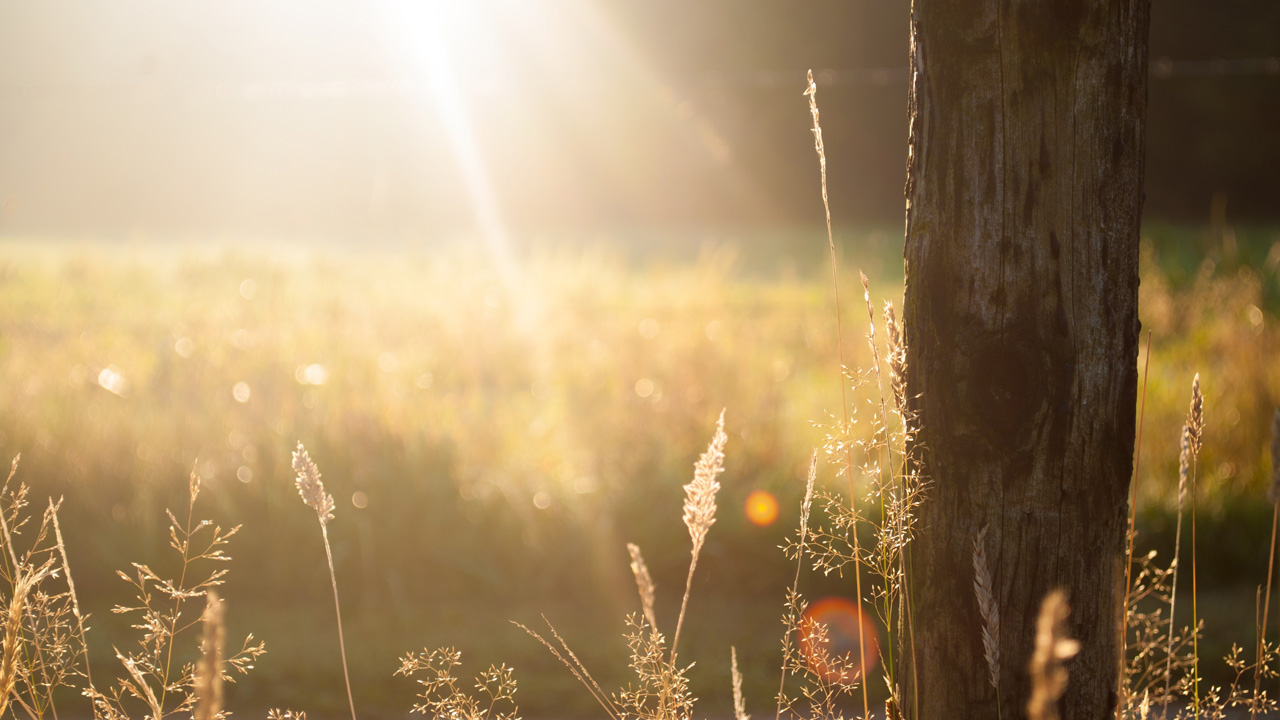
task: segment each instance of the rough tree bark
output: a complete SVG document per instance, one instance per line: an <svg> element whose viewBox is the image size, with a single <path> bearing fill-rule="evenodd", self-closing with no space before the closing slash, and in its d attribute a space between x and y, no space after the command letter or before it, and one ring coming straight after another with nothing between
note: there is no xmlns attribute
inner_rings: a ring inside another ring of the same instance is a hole
<svg viewBox="0 0 1280 720"><path fill-rule="evenodd" d="M902 657L906 711L919 698L918 720L997 717L997 694L988 680L973 585L973 539L984 526L1000 616L1000 695L1004 719L1024 718L1035 615L1042 599L1054 586L1066 588L1072 609L1069 629L1082 643L1061 708L1066 720L1112 718L1117 701L1125 526L1135 425L1139 220L1142 207L1149 0L913 0L912 16L910 148L907 188L905 331L909 348L907 386L920 426L916 461L928 481L911 558L919 694L911 690L911 659Z"/></svg>

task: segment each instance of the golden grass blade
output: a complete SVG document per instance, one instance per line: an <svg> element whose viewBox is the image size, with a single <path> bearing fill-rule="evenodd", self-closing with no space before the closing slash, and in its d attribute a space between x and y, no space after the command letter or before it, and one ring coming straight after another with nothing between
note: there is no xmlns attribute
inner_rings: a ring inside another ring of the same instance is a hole
<svg viewBox="0 0 1280 720"><path fill-rule="evenodd" d="M1130 608L1129 600L1132 589L1132 572L1136 517L1137 491L1145 415L1145 408L1147 393L1147 383L1151 350L1151 341L1152 333L1148 330L1143 372L1143 381L1134 459L1134 469L1131 481L1131 494L1126 559L1126 570L1124 608L1124 622L1121 633L1120 678L1118 685L1120 697L1117 707L1118 718L1128 703L1129 680L1125 676L1127 664L1127 649Z"/></svg>

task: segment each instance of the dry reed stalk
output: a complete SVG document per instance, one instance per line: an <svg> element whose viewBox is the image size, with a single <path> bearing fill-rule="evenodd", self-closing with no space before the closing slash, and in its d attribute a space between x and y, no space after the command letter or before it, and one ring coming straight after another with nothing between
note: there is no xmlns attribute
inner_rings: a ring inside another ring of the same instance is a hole
<svg viewBox="0 0 1280 720"><path fill-rule="evenodd" d="M1190 453L1191 477L1191 539L1193 627L1192 641L1193 645L1193 690L1194 716L1197 720L1200 716L1200 708L1198 639L1199 635L1197 566L1197 512L1198 484L1197 461L1202 439L1203 421L1203 397L1201 393L1198 373L1193 377L1192 397L1185 428L1184 435L1187 439Z"/></svg>
<svg viewBox="0 0 1280 720"><path fill-rule="evenodd" d="M1057 703L1065 690L1069 675L1063 663L1079 651L1079 642L1066 636L1065 621L1071 612L1062 589L1050 592L1043 601L1037 623L1035 646L1029 669L1031 677L1031 696L1027 704L1027 713L1030 720L1058 720Z"/></svg>
<svg viewBox="0 0 1280 720"><path fill-rule="evenodd" d="M691 590L694 571L709 528L715 521L716 507L716 495L720 487L717 477L723 470L724 449L727 442L727 436L724 431L724 411L722 410L712 440L695 465L694 479L684 487L686 494L683 519L691 538L691 560L675 632L673 636L670 650L671 664L675 665L678 643Z"/></svg>
<svg viewBox="0 0 1280 720"><path fill-rule="evenodd" d="M1268 490L1268 498L1273 505L1273 524L1270 543L1266 590L1262 600L1262 617L1258 630L1253 697L1257 697L1259 693L1263 658L1263 654L1267 625L1274 566L1277 531L1277 526L1280 522L1280 409L1274 409L1271 427L1271 443L1270 447L1272 467L1271 485ZM1251 707L1251 720L1257 717L1256 704Z"/></svg>
<svg viewBox="0 0 1280 720"><path fill-rule="evenodd" d="M327 532L327 522L332 519L335 506L332 496L325 492L318 468L310 457L300 441L293 454L292 465L297 474L296 485L300 495L305 504L315 510L320 524L333 591L343 669L352 720L356 720L353 695L350 683L336 577L330 544Z"/></svg>
<svg viewBox="0 0 1280 720"><path fill-rule="evenodd" d="M657 632L656 616L654 611L656 587L647 568L640 549L637 545L628 543L627 548L631 558L630 566L636 581L638 592L641 598L644 617L654 632Z"/></svg>
<svg viewBox="0 0 1280 720"><path fill-rule="evenodd" d="M745 713L745 704L742 692L742 677L739 671L735 647L731 646L731 680L732 684L734 716L735 720L750 720L750 716Z"/></svg>
<svg viewBox="0 0 1280 720"><path fill-rule="evenodd" d="M223 680L221 671L225 640L224 607L216 592L211 590L206 595L206 606L203 616L203 628L204 632L201 645L201 656L198 663L194 680L196 703L192 720L216 720L221 717L223 705Z"/></svg>
<svg viewBox="0 0 1280 720"><path fill-rule="evenodd" d="M990 683L997 693L997 701L999 705L1000 686L999 607L994 595L994 585L987 560L985 548L985 539L989 528L984 526L979 532L974 540L973 561L975 577L974 582L975 592L982 620L982 636L985 658L988 666Z"/></svg>
<svg viewBox="0 0 1280 720"><path fill-rule="evenodd" d="M849 429L848 403L843 375L845 368L840 310L837 266L827 185L827 165L816 97L817 87L810 69L807 76L808 84L805 94L808 98L813 124L812 130L820 163L821 186L832 272L833 295L836 320L842 408L844 422L843 426L850 504L854 517L854 525L851 532L853 538L855 557L855 587L858 603L862 603L861 562L861 552L857 535L852 449L848 435ZM862 684L863 718L870 717L867 683ZM859 658L865 657L865 641L861 623L858 632Z"/></svg>
<svg viewBox="0 0 1280 720"><path fill-rule="evenodd" d="M807 526L811 509L817 470L817 450L812 453L806 484L806 491L802 502L797 547L797 563L795 575L789 596L794 597L798 591L798 582L803 564L807 535ZM777 697L778 702L775 720L779 720L783 704L788 656L786 649L784 648L781 671L780 685ZM790 643L790 629L784 637L784 643Z"/></svg>
<svg viewBox="0 0 1280 720"><path fill-rule="evenodd" d="M1169 597L1170 629L1166 654L1164 705L1162 711L1162 719L1167 717L1172 689L1172 663L1174 651L1176 597L1182 527L1183 507L1187 492L1189 470L1186 460L1189 453L1189 439L1184 425L1180 443L1180 461L1174 557L1171 562L1172 574ZM1193 632L1198 632L1198 628L1193 628Z"/></svg>
<svg viewBox="0 0 1280 720"><path fill-rule="evenodd" d="M1139 474L1140 454L1145 416L1145 406L1152 334L1149 330L1144 362L1142 394L1134 459L1134 469L1131 481L1131 498L1127 544L1124 610L1125 616L1121 630L1120 679L1118 685L1120 697L1117 707L1118 718L1127 705L1128 683L1124 673L1127 663L1127 648L1129 617L1129 602L1132 586L1132 569L1136 519L1137 485Z"/></svg>

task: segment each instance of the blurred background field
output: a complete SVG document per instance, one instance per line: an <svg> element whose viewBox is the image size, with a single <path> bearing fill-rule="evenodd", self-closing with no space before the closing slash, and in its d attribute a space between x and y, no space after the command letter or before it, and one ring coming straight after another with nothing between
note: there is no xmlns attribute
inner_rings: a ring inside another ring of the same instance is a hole
<svg viewBox="0 0 1280 720"><path fill-rule="evenodd" d="M808 454L825 441L821 422L839 410L834 315L821 233L797 230L789 237L691 237L662 248L596 239L522 251L506 282L492 264L461 246L443 250L233 244L203 249L151 244L7 244L0 249L0 408L0 453L23 454L19 475L37 497L65 495L64 525L84 603L95 616L90 640L99 663L129 632L108 610L129 589L113 575L133 560L165 567L166 507L181 508L192 469L205 486L203 517L244 526L232 544L231 623L266 639L269 653L235 691L239 703L304 705L322 714L343 707L324 563L311 512L296 498L289 453L303 441L339 503L332 532L359 702L371 712L402 712L411 683L390 677L399 653L454 643L477 665L504 660L522 672L522 705L530 715L589 712L589 697L508 619L532 624L543 611L596 667L623 667L622 616L637 608L624 543L642 546L660 588L659 614L671 622L687 565L687 539L679 514L682 488L723 407L730 437L720 512L696 580L687 640L697 691L714 710L727 701L727 648L737 645L752 688L767 688L777 656L778 618L789 569L777 547L794 528ZM1153 337L1139 491L1139 548L1171 548L1178 438L1194 373L1201 372L1208 423L1200 473L1201 588L1229 608L1249 605L1266 557L1269 417L1280 387L1277 363L1280 233L1276 228L1152 226L1143 242L1142 320ZM841 237L843 314L849 365L867 367L866 316L856 270L867 270L875 304L901 296L900 250L890 229L868 229ZM1252 632L1251 612L1210 616L1208 636L1224 644ZM773 524L753 525L743 504L753 490L776 496L782 512ZM852 594L837 578L805 580L809 593ZM836 468L823 467L822 481L841 488Z"/></svg>
<svg viewBox="0 0 1280 720"><path fill-rule="evenodd" d="M544 611L608 688L626 681L623 614L638 609L624 543L640 544L659 587L658 620L671 629L689 558L681 489L724 408L729 439L720 514L701 559L681 646L703 714L729 716L728 647L738 647L750 712L773 707L784 591L793 571L777 548L795 525L807 460L839 406L835 318L804 77L813 68L822 109L849 365L868 363L858 269L868 273L873 301L900 300L907 95L908 5L876 0L705 0L489 0L405 2L53 0L0 4L0 461L23 453L18 476L36 500L64 495L63 522L99 673L137 636L110 608L129 594L114 572L134 561L168 569L166 510L186 503L188 472L202 478L201 517L239 525L226 593L232 636L253 630L269 652L229 694L229 708L250 717L266 706L294 706L321 720L346 711L322 545L294 487L289 453L303 441L339 504L331 530L356 695L363 717L403 715L412 704L413 682L391 676L403 652L452 643L463 649L467 672L501 661L517 667L522 711L532 718L589 715L596 708L567 672L508 620L536 624ZM1266 569L1269 414L1280 395L1280 134L1280 4L1269 0L1163 0L1153 5L1141 313L1152 347L1139 487L1139 548L1172 549L1178 438L1195 372L1201 373L1207 420L1199 483L1200 586L1209 658L1252 633L1254 587ZM751 523L744 504L756 490L773 495L781 511L774 523ZM800 586L811 597L855 594L845 580L807 575ZM823 465L820 482L839 489L836 469Z"/></svg>

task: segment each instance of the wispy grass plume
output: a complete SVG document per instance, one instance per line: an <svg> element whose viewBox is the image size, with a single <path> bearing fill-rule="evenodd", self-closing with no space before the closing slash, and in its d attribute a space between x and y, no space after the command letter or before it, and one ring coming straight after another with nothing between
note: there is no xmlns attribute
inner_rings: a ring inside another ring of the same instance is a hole
<svg viewBox="0 0 1280 720"><path fill-rule="evenodd" d="M696 464L693 481L683 487L686 493L683 519L692 541L691 560L675 632L672 638L670 653L673 666L676 658L678 643L692 586L692 582L698 559L709 528L715 522L716 498L720 485L717 478L723 470L724 450L728 438L724 431L724 411L722 410L711 442Z"/></svg>
<svg viewBox="0 0 1280 720"><path fill-rule="evenodd" d="M331 495L325 492L318 468L309 456L300 441L293 454L292 465L297 474L296 485L300 495L305 504L315 510L321 528L332 585L343 669L352 720L356 720L356 715L347 662L336 576L330 544L327 532L327 524L334 516L335 503Z"/></svg>
<svg viewBox="0 0 1280 720"><path fill-rule="evenodd" d="M739 671L736 652L736 647L731 646L731 679L733 696L734 720L750 720L750 716L745 711L745 703L742 691L742 677Z"/></svg>

